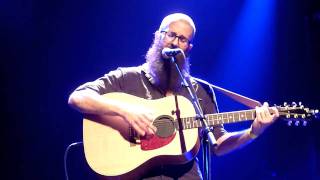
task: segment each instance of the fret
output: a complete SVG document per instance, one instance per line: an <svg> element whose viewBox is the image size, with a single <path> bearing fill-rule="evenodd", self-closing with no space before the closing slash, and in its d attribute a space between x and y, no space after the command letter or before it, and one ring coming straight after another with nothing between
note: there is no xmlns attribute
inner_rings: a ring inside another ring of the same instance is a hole
<svg viewBox="0 0 320 180"><path fill-rule="evenodd" d="M239 114L240 113L235 112L234 115L234 121L232 122L238 122L240 117Z"/></svg>
<svg viewBox="0 0 320 180"><path fill-rule="evenodd" d="M192 124L193 128L198 127L199 127L198 122L199 121L194 118L191 118L191 119L193 123Z"/></svg>
<svg viewBox="0 0 320 180"><path fill-rule="evenodd" d="M234 114L232 113L228 113L228 122L226 123L232 123L234 120Z"/></svg>
<svg viewBox="0 0 320 180"><path fill-rule="evenodd" d="M247 120L251 120L250 113L251 115L250 111L246 111L245 114Z"/></svg>
<svg viewBox="0 0 320 180"><path fill-rule="evenodd" d="M209 123L208 121L208 125L212 126L215 125L216 125L216 119L212 119Z"/></svg>
<svg viewBox="0 0 320 180"><path fill-rule="evenodd" d="M209 121L213 120L212 119L212 116L210 115L205 115L205 118Z"/></svg>
<svg viewBox="0 0 320 180"><path fill-rule="evenodd" d="M213 117L212 117L210 121L206 121L208 122L208 125L212 126L216 124L215 120L216 121Z"/></svg>
<svg viewBox="0 0 320 180"><path fill-rule="evenodd" d="M215 125L219 123L216 122L218 114L217 116L217 114L213 114L212 117L212 125Z"/></svg>
<svg viewBox="0 0 320 180"><path fill-rule="evenodd" d="M190 118L186 118L185 121L185 127L186 125L185 129L190 129L191 127L191 125Z"/></svg>
<svg viewBox="0 0 320 180"><path fill-rule="evenodd" d="M223 116L223 122L227 122L228 118L228 113L224 113Z"/></svg>
<svg viewBox="0 0 320 180"><path fill-rule="evenodd" d="M234 114L233 113L229 113L229 117L228 122L229 123L233 121L234 121Z"/></svg>
<svg viewBox="0 0 320 180"><path fill-rule="evenodd" d="M222 120L222 113L218 114L217 118L218 116L218 123L216 124L222 124L223 123Z"/></svg>
<svg viewBox="0 0 320 180"><path fill-rule="evenodd" d="M251 111L252 119L255 119L256 117L256 115L255 110L253 111Z"/></svg>
<svg viewBox="0 0 320 180"><path fill-rule="evenodd" d="M248 110L250 111L246 111L246 113L247 119L251 120L255 119L255 110Z"/></svg>
<svg viewBox="0 0 320 180"><path fill-rule="evenodd" d="M249 111L246 112L246 117L249 119L251 119L251 112Z"/></svg>
<svg viewBox="0 0 320 180"><path fill-rule="evenodd" d="M208 115L204 115L204 116L207 121L210 121L210 116ZM209 123L210 122L208 122L208 123Z"/></svg>
<svg viewBox="0 0 320 180"><path fill-rule="evenodd" d="M245 117L245 112L239 112L240 117L240 121L247 119Z"/></svg>
<svg viewBox="0 0 320 180"><path fill-rule="evenodd" d="M213 117L209 115L205 115L206 121L207 119L207 124L210 125L214 124L213 123L212 118Z"/></svg>

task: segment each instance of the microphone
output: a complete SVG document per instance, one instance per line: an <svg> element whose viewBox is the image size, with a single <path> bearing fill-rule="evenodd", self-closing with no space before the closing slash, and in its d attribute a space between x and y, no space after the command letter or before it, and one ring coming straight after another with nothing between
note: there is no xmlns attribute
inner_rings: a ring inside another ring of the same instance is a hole
<svg viewBox="0 0 320 180"><path fill-rule="evenodd" d="M162 51L162 56L164 59L168 59L172 57L174 57L181 53L183 54L183 53L182 49L178 48L172 49L168 48L164 48Z"/></svg>

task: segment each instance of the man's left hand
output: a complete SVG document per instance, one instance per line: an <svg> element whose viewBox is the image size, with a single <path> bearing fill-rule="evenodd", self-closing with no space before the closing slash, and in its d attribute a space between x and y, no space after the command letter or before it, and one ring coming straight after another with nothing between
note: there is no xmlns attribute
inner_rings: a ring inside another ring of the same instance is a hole
<svg viewBox="0 0 320 180"><path fill-rule="evenodd" d="M269 107L268 103L266 102L260 107L256 107L256 117L253 123L252 124L251 130L254 135L258 136L263 133L265 129L269 126L279 117L279 113L276 107Z"/></svg>

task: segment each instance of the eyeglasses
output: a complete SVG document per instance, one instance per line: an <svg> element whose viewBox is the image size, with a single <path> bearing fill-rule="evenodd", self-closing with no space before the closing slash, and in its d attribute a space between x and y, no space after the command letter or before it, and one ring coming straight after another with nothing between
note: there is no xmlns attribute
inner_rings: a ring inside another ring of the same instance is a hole
<svg viewBox="0 0 320 180"><path fill-rule="evenodd" d="M178 42L181 43L181 44L186 46L190 44L190 40L185 37L182 35L178 36L177 33L173 32L163 31L160 32L162 33L164 32L168 41L173 41L177 38L178 38Z"/></svg>

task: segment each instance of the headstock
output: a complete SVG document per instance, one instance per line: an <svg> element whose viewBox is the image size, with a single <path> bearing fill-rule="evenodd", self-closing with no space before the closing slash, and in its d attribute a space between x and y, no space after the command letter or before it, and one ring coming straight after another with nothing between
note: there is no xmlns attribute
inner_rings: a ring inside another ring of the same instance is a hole
<svg viewBox="0 0 320 180"><path fill-rule="evenodd" d="M314 118L319 118L319 110L315 109L310 109L306 107L304 107L300 101L298 104L294 102L290 105L289 105L285 102L283 106L274 106L278 109L280 117L283 117L284 120L286 120L288 125L290 126L294 124L296 126L303 125L301 126L306 126L309 120L310 121Z"/></svg>

